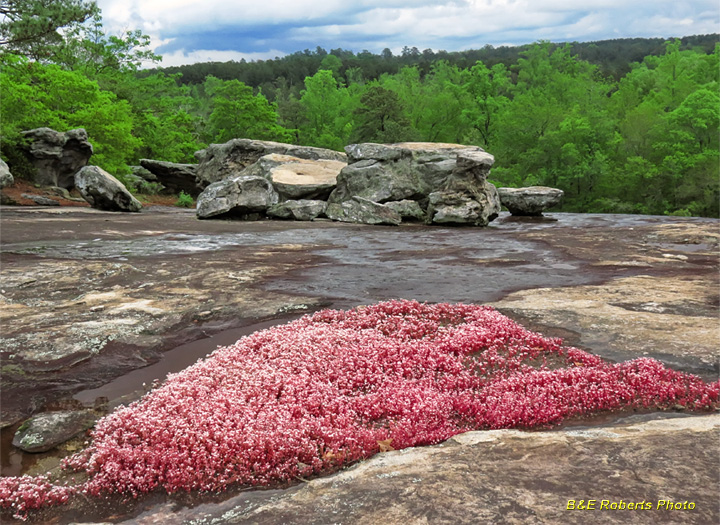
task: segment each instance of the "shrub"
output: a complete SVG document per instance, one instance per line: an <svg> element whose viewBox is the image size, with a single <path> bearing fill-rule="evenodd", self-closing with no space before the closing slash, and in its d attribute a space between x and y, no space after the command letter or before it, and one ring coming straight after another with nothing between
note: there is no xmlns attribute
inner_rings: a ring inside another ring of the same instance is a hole
<svg viewBox="0 0 720 525"><path fill-rule="evenodd" d="M194 207L195 203L191 195L188 194L183 191L181 191L179 195L175 205L179 207L189 208Z"/></svg>

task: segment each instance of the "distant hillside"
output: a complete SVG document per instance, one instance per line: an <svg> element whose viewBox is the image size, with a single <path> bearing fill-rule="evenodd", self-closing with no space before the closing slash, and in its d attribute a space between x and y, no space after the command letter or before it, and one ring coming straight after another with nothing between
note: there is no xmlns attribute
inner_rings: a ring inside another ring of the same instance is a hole
<svg viewBox="0 0 720 525"><path fill-rule="evenodd" d="M342 62L339 72L346 79L349 69L354 78L374 80L384 73L395 73L405 66L418 66L424 75L436 60L445 60L464 69L480 60L490 67L498 62L509 66L517 62L520 53L529 48L529 45L513 47L506 46L496 47L488 45L480 49L455 52L424 50L405 47L400 55L394 55L388 48L378 55L365 51L358 53L341 49L334 49L329 52L318 46L314 51L306 50L270 60L246 62L247 61L211 62L164 68L158 68L170 74L182 73L180 82L184 84L200 84L209 75L225 80L237 79L254 88L265 86L264 92L273 92L277 82L281 77L288 86L302 86L305 77L315 74L328 54L337 56ZM582 43L576 42L570 43L573 54L598 66L602 74L617 80L628 72L632 63L641 61L646 55L661 55L664 51L665 38L625 38ZM711 53L720 39L719 34L689 36L681 38L681 49L693 49ZM566 43L555 43L558 47ZM143 74L150 74L151 70Z"/></svg>

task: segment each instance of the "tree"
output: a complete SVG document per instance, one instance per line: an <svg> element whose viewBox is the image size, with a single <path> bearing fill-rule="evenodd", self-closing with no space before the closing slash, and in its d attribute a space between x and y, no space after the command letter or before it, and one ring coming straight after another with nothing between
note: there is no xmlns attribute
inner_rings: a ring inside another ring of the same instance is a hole
<svg viewBox="0 0 720 525"><path fill-rule="evenodd" d="M54 47L63 42L64 38L60 30L68 31L76 28L90 18L99 14L99 9L94 1L80 0L0 0L0 15L3 19L0 23L0 44L6 52L23 55L36 60L52 60L54 53Z"/></svg>
<svg viewBox="0 0 720 525"><path fill-rule="evenodd" d="M304 108L306 125L300 130L301 143L314 146L342 150L347 143L353 126L352 117L352 109L353 103L346 88L340 86L330 70L319 70L316 74L305 79L305 90L301 92L300 102Z"/></svg>
<svg viewBox="0 0 720 525"><path fill-rule="evenodd" d="M82 127L86 129L94 148L93 163L118 176L130 172L126 164L133 159L136 148L140 145L140 140L133 136L133 120L130 106L126 101L120 100L111 92L101 90L97 83L76 72L66 71L57 66L30 62L21 57L5 56L2 61L3 73L0 77L0 98L3 102L3 117L0 123L0 131L3 138L3 152L10 157L18 158L17 152L22 140L21 131L42 127L49 127L62 131Z"/></svg>
<svg viewBox="0 0 720 525"><path fill-rule="evenodd" d="M353 142L366 142L389 143L408 141L414 139L414 134L410 126L410 122L405 114L402 102L396 93L388 89L376 85L369 88L362 96L360 100L360 106L353 111L356 118Z"/></svg>
<svg viewBox="0 0 720 525"><path fill-rule="evenodd" d="M250 138L254 139L287 141L291 138L287 130L278 125L278 117L276 107L268 102L261 94L253 95L252 88L237 80L223 81L213 77L207 77L205 84L205 90L212 100L212 112L209 117L206 135L208 142L226 142L234 138Z"/></svg>

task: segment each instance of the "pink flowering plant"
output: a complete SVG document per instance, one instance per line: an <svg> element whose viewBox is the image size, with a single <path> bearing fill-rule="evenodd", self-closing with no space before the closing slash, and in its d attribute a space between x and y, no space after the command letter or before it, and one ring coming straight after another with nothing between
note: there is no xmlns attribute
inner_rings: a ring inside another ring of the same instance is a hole
<svg viewBox="0 0 720 525"><path fill-rule="evenodd" d="M188 369L169 376L164 383L137 402L120 409L99 421L92 433L91 447L65 460L65 468L84 472L87 480L80 484L54 485L44 477L1 478L0 506L22 516L27 510L65 502L74 494L98 496L115 492L135 496L152 491L220 491L232 485L267 485L328 472L383 450L435 444L467 430L534 427L558 424L566 418L625 408L664 408L680 405L694 411L718 407L720 382L707 384L697 377L668 369L655 360L645 358L614 364L526 329L489 307L459 304L426 304L398 299L348 311L325 310L281 326L257 332L215 352Z"/></svg>

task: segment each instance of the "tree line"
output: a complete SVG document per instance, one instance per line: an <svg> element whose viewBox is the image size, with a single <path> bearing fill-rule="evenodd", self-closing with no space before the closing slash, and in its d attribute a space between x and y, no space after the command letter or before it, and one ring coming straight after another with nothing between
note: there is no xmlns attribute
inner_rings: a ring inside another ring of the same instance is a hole
<svg viewBox="0 0 720 525"><path fill-rule="evenodd" d="M96 4L82 0L8 0L0 3L0 15L8 5L21 11L0 24L1 153L16 174L26 169L19 151L23 130L46 126L61 130L86 127L95 147L93 162L121 178L142 158L193 163L193 152L211 143L220 143L238 137L273 140L342 150L347 143L419 141L477 144L497 157L491 177L500 186L547 185L565 190L564 211L720 216L719 78L720 52L717 35L664 42L658 51L613 67L613 72L586 56L605 47L543 42L512 49L513 57L488 59L491 48L460 53L426 52L406 48L401 55L321 51L297 53L276 61L287 66L255 79L229 76L207 64L143 71L141 64L161 59L149 51L149 38L137 30L116 36L106 35ZM608 41L610 46L632 44L617 56L631 56L641 39ZM56 26L52 32L42 22L44 16ZM356 65L363 60L376 65L371 69ZM269 62L244 64L251 70Z"/></svg>

